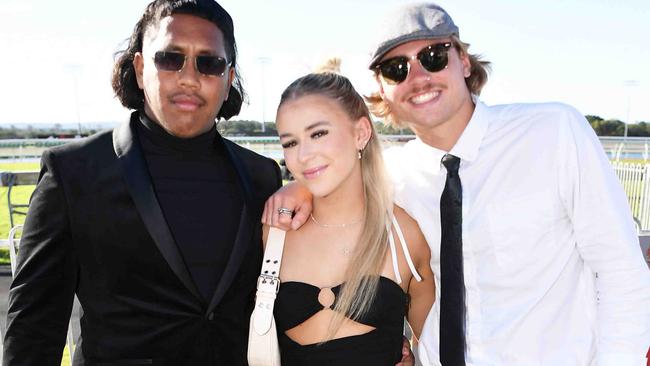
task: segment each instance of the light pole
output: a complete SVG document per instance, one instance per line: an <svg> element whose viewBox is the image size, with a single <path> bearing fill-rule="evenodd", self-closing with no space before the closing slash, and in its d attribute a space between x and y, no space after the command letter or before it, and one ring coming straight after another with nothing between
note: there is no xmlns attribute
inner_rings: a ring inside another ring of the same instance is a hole
<svg viewBox="0 0 650 366"><path fill-rule="evenodd" d="M256 59L260 62L261 68L261 87L262 95L261 99L262 107L261 105L262 111L262 133L266 132L265 131L265 96L266 92L265 89L265 64L266 66L269 62L270 64L270 58L266 57L258 57L258 59Z"/></svg>
<svg viewBox="0 0 650 366"><path fill-rule="evenodd" d="M626 140L628 135L628 124L632 121L630 121L631 99L631 89L639 85L638 81L634 80L627 80L623 83L627 90L627 107L626 120L624 124L624 140Z"/></svg>
<svg viewBox="0 0 650 366"><path fill-rule="evenodd" d="M82 133L81 129L80 110L79 106L78 83L78 74L81 68L81 65L74 65L70 64L65 66L67 72L71 74L73 83L73 89L75 104L75 108L78 127L78 134L80 138Z"/></svg>

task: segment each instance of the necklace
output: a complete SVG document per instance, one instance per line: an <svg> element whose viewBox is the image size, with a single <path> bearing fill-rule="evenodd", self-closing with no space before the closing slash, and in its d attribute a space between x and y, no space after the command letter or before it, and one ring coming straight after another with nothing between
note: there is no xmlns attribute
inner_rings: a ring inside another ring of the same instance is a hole
<svg viewBox="0 0 650 366"><path fill-rule="evenodd" d="M355 221L355 222L339 224L323 224L316 220L314 216L310 212L310 217L313 222L318 226L325 228L343 228L361 223L362 220Z"/></svg>
<svg viewBox="0 0 650 366"><path fill-rule="evenodd" d="M310 212L310 219L318 226L324 228L344 228L358 224L362 222L362 220L358 220L354 222L349 223L337 224L323 224L316 220L314 216ZM346 246L345 245L342 249L343 254L347 256L348 255L350 254L351 250Z"/></svg>

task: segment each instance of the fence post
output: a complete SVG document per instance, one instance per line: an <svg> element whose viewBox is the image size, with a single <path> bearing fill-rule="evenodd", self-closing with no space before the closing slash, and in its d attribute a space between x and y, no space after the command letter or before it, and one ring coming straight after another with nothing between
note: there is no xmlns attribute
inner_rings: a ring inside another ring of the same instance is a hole
<svg viewBox="0 0 650 366"><path fill-rule="evenodd" d="M642 190L640 199L641 207L639 219L641 223L641 230L650 230L650 202L648 202L648 198L650 198L650 165L645 164L643 168Z"/></svg>

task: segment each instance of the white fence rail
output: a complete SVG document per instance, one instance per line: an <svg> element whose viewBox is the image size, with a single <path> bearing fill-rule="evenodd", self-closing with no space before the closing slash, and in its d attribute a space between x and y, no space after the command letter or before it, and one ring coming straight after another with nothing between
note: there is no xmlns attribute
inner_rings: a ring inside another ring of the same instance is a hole
<svg viewBox="0 0 650 366"><path fill-rule="evenodd" d="M627 196L632 213L640 230L645 231L650 230L650 164L641 164L617 162L612 162L613 167L623 186Z"/></svg>
<svg viewBox="0 0 650 366"><path fill-rule="evenodd" d="M629 159L636 160L642 160L646 163L650 158L650 138L646 137L631 137L623 138L625 137L601 136L599 139L611 161L617 161Z"/></svg>
<svg viewBox="0 0 650 366"><path fill-rule="evenodd" d="M629 137L603 136L599 138L606 153L612 161L629 160L636 160L646 162L650 161L650 137ZM28 159L37 160L45 149L51 147L68 143L77 139L62 139L51 138L47 139L10 139L0 140L0 161L21 160ZM226 136L231 140L263 154L267 153L274 158L281 158L281 150L278 136ZM415 137L408 135L380 135L386 146L403 143Z"/></svg>

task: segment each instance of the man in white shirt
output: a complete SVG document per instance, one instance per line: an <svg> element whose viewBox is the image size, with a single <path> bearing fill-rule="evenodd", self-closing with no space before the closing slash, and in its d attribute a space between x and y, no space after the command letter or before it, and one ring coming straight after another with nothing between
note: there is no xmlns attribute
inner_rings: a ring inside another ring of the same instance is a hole
<svg viewBox="0 0 650 366"><path fill-rule="evenodd" d="M517 104L488 107L477 98L487 79L487 63L468 53L466 44L460 41L458 29L446 11L433 3L404 6L380 26L386 34L376 48L369 66L375 73L380 91L369 98L371 110L379 117L411 128L418 137L404 146L388 149L385 156L394 185L395 201L417 220L432 251L431 265L437 278L437 300L429 315L420 339L418 360L425 365L557 365L643 366L650 341L650 273L642 255L625 195L593 130L583 116L570 106L559 104ZM440 309L445 299L445 283L451 288L450 274L441 273L441 253L450 240L448 225L440 225L446 214L440 200L451 182L449 176L459 178L463 193L458 198L458 231L456 241L461 291L459 295L462 321L451 326L462 335L439 337L446 332L441 325L449 317ZM309 204L302 202L294 192L287 191L268 200L269 223L298 226L308 217ZM456 158L458 171L453 173L440 162L449 155ZM276 212L278 207L297 210L293 218ZM449 342L460 354L449 356Z"/></svg>

